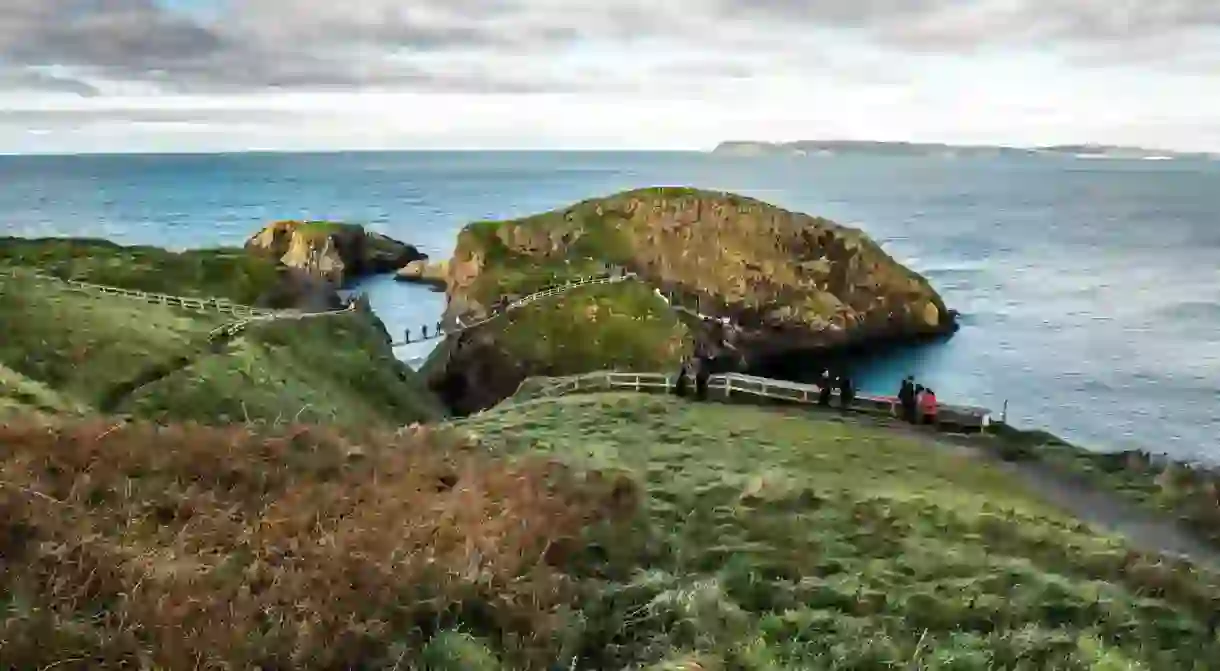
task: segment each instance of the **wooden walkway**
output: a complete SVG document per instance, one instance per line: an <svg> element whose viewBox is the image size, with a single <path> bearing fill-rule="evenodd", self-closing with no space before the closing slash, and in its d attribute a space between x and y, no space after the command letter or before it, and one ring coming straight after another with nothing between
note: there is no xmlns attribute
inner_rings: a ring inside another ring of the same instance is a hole
<svg viewBox="0 0 1220 671"><path fill-rule="evenodd" d="M523 382L516 393L505 402L509 405L572 394L624 390L648 393L669 393L674 387L677 376L660 373L641 373L601 371L581 375L559 378L530 378ZM708 383L709 397L725 401L770 404L818 405L819 386L734 373L711 375ZM938 423L942 428L969 431L985 431L992 424L992 412L986 408L939 403ZM897 399L893 397L858 395L852 407L854 411L877 415L895 416ZM832 391L832 406L839 407L838 391Z"/></svg>

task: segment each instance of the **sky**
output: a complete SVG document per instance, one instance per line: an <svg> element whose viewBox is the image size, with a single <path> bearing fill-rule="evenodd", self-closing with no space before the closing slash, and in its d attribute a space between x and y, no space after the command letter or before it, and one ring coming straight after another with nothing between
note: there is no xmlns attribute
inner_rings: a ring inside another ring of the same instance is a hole
<svg viewBox="0 0 1220 671"><path fill-rule="evenodd" d="M710 149L722 140L864 139L1017 145L1094 142L1220 152L1220 1L1211 0L554 0L0 0L0 153L382 149Z"/></svg>

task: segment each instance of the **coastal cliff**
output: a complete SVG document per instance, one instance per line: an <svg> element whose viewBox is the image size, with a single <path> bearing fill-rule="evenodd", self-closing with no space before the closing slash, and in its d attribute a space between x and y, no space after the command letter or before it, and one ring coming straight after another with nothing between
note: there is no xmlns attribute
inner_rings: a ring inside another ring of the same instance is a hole
<svg viewBox="0 0 1220 671"><path fill-rule="evenodd" d="M726 318L736 327L735 345L747 361L789 353L949 333L956 327L953 314L925 279L895 261L861 231L734 194L682 188L652 188L585 201L563 209L513 221L473 223L461 231L447 274L447 319L469 321L487 313L498 299L509 299L576 278L603 273L609 265L633 270L641 281L585 290L507 315L502 322L465 334L456 347L448 343L425 368L433 385L460 410L477 409L512 392L525 376L566 374L611 367L666 369L694 348L706 325L682 317L655 294L659 290L677 303L703 315ZM476 388L480 399L460 398ZM537 337L517 338L515 332L538 333ZM624 358L623 347L637 355Z"/></svg>

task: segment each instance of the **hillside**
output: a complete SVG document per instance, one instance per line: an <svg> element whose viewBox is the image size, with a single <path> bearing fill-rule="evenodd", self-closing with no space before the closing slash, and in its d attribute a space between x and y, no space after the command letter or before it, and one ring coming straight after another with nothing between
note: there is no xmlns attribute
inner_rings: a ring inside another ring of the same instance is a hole
<svg viewBox="0 0 1220 671"><path fill-rule="evenodd" d="M431 382L455 408L479 409L510 394L524 378L534 375L557 375L610 368L654 370L670 368L706 334L669 308L655 292L660 289L681 305L707 315L725 317L738 327L737 350L746 360L861 343L914 339L953 332L955 316L925 279L895 261L861 231L734 194L682 188L654 188L626 192L518 220L472 223L460 233L447 275L448 319L471 321L489 312L498 299L518 297L569 280L606 272L607 265L624 267L636 273L640 281L576 292L549 305L525 310L469 334L456 354L443 348L427 367ZM465 390L479 388L481 398L464 398Z"/></svg>
<svg viewBox="0 0 1220 671"><path fill-rule="evenodd" d="M383 325L367 310L310 320L256 324L231 341L209 342L211 332L237 318L214 311L195 311L69 287L62 283L21 273L14 277L0 274L0 319L5 325L0 351L0 410L76 415L119 412L159 420L194 420L214 424L251 421L323 421L352 427L370 423L391 426L441 417L442 409L411 371L393 357ZM187 296L229 299L241 303L272 305L293 298L293 283L275 264L236 250L208 250L176 254L149 247L130 248L96 241L8 240L0 244L0 266L35 269L44 274L119 287Z"/></svg>
<svg viewBox="0 0 1220 671"><path fill-rule="evenodd" d="M969 453L815 413L685 402L671 397L601 394L522 403L443 427L391 434L289 427L271 435L240 426L218 429L80 424L53 431L16 425L1 426L0 553L22 560L0 576L15 605L0 623L0 665L9 668L212 668L618 669L1056 669L1187 669L1220 656L1214 625L1220 590L1216 576L1132 552L1038 501L1011 478Z"/></svg>

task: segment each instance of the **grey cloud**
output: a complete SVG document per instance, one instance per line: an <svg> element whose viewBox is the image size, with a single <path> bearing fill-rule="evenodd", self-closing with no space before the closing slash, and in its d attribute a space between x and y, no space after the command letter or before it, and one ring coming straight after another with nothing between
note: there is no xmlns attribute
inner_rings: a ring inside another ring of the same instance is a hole
<svg viewBox="0 0 1220 671"><path fill-rule="evenodd" d="M361 88L475 92L572 91L598 87L565 59L568 48L600 43L630 50L651 39L663 42L660 50L675 48L742 56L740 63L709 57L707 64L655 70L637 87L684 77L742 79L767 70L767 59L790 62L795 51L808 47L810 29L825 28L849 31L900 50L959 51L1018 44L1076 51L1079 57L1172 60L1178 34L1220 27L1220 3L1215 0L1167 0L1131 2L1112 0L674 0L607 0L590 4L549 0L228 0L212 20L167 10L153 0L1 0L0 5L0 59L15 73L0 77L0 89L21 87L94 94L102 81L145 81L171 92L227 92L265 89L344 90ZM49 78L36 68L55 65L67 69L71 76ZM534 58L512 60L513 66L501 64L506 55ZM616 75L609 85L633 88Z"/></svg>
<svg viewBox="0 0 1220 671"><path fill-rule="evenodd" d="M100 91L92 85L82 80L54 75L31 68L5 68L0 70L0 90L8 89L65 93L70 93L85 97L93 97L100 95Z"/></svg>
<svg viewBox="0 0 1220 671"><path fill-rule="evenodd" d="M294 116L290 111L264 109L244 110L227 109L205 110L137 109L124 108L120 109L54 109L48 110L26 109L0 109L0 124L11 124L19 126L65 129L76 128L101 123L179 124L184 123L217 124L249 123L260 124L281 122Z"/></svg>

